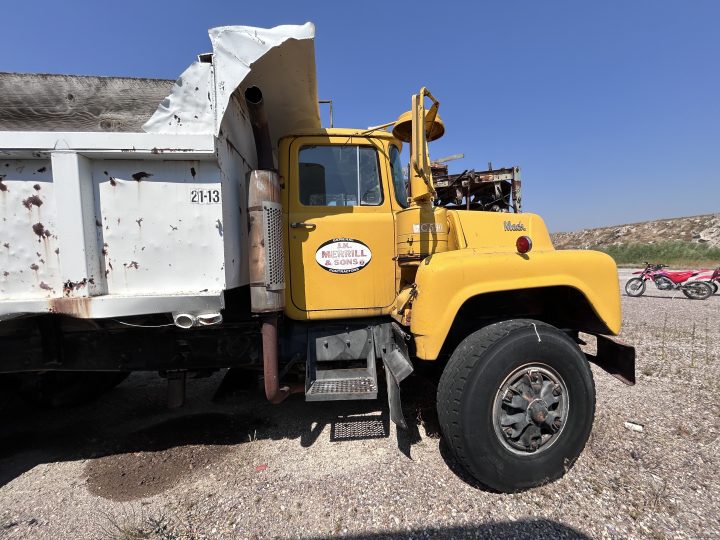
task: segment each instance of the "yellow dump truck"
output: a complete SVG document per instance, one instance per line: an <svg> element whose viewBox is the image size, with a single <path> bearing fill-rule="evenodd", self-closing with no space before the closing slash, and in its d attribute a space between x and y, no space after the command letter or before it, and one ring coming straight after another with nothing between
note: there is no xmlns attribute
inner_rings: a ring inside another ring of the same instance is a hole
<svg viewBox="0 0 720 540"><path fill-rule="evenodd" d="M186 377L229 367L247 379L261 372L267 399L276 404L297 393L309 401L377 399L384 378L391 419L404 430L400 388L418 366L438 366L437 408L443 435L454 455L471 476L499 491L518 491L561 477L579 456L590 434L595 410L595 391L589 360L631 385L634 381L634 350L613 339L621 327L620 295L616 266L610 257L593 251L555 251L543 220L533 213L469 211L470 204L437 204L427 144L445 134L437 99L425 88L412 96L410 110L389 123L368 129L322 128L319 122L312 43L314 28L308 25L267 29L228 27L210 30L213 52L202 55L175 81L3 75L5 119L0 120L0 243L0 313L1 373L18 379L18 386L60 391L77 386L99 392L133 370L157 371L168 378L170 403L181 404ZM579 332L597 336L597 355L585 355ZM135 100L113 99L113 92L134 93ZM400 161L404 144L410 147L408 168ZM105 94L103 110L91 108Z"/></svg>

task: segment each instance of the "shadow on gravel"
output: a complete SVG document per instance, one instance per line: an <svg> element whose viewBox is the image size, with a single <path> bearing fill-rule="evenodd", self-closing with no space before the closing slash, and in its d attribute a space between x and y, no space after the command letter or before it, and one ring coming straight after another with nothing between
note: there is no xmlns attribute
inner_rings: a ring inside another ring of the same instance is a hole
<svg viewBox="0 0 720 540"><path fill-rule="evenodd" d="M533 540L577 539L582 540L590 540L590 537L575 529L556 522L544 519L536 520L521 520L510 522L499 522L474 525L439 528L434 527L407 531L370 534L359 534L342 536L350 540L370 540L416 538L452 539L463 538ZM322 540L335 538L331 536L315 537L315 540Z"/></svg>
<svg viewBox="0 0 720 540"><path fill-rule="evenodd" d="M136 374L97 401L84 405L52 409L27 408L20 403L3 411L4 420L0 427L0 487L40 464L84 460L88 488L92 493L113 500L128 501L162 492L229 453L250 452L252 445L243 444L256 440L298 439L301 447L311 447L328 426L331 443L390 437L390 425L384 381L379 381L381 390L377 400L334 402L305 402L300 395L292 396L281 406L269 405L257 388L240 388L228 393L225 387L223 399L209 399L223 383L219 376L209 381L194 381L188 384L188 402L184 408L169 411L164 404L165 386L162 380L150 374ZM424 431L423 435L438 439L440 431L435 410L435 384L426 378L414 376L403 385L403 407L410 429L397 431L398 447L410 460L412 446L421 440L420 429Z"/></svg>

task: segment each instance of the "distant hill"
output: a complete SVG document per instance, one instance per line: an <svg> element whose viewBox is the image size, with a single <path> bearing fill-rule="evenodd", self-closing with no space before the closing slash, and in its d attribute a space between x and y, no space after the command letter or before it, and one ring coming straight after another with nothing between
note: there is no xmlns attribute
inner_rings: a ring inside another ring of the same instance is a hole
<svg viewBox="0 0 720 540"><path fill-rule="evenodd" d="M709 248L720 248L720 213L704 215L666 219L591 229L585 229L574 232L564 232L551 234L556 249L606 249L612 246L618 246L632 244L654 244L672 242L683 242L703 245Z"/></svg>

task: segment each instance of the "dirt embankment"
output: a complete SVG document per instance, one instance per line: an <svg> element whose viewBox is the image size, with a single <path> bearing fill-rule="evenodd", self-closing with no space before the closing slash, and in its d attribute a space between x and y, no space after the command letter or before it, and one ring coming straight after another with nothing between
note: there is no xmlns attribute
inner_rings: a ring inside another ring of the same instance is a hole
<svg viewBox="0 0 720 540"><path fill-rule="evenodd" d="M551 235L554 244L557 249L588 249L635 243L646 244L673 241L681 241L702 244L712 247L720 247L720 213L704 215L666 219L576 231L555 233Z"/></svg>

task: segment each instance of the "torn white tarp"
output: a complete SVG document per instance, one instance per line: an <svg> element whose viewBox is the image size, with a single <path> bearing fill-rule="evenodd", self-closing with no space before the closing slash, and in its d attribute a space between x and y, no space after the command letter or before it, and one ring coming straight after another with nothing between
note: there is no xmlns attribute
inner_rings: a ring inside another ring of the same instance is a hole
<svg viewBox="0 0 720 540"><path fill-rule="evenodd" d="M254 85L260 87L263 93L272 138L275 143L279 137L298 130L320 127L314 48L314 24L308 23L302 25L286 25L268 29L240 26L214 27L209 33L213 49L212 63L199 61L192 64L179 77L170 95L161 102L157 110L143 127L146 132L173 134L219 134L220 127L234 90Z"/></svg>

